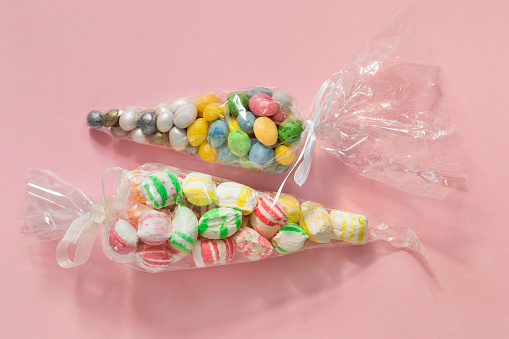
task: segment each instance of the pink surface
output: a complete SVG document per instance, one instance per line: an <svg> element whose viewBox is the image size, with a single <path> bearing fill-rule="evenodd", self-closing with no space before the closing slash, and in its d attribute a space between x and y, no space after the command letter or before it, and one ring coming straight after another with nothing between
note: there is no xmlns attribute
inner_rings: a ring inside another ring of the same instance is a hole
<svg viewBox="0 0 509 339"><path fill-rule="evenodd" d="M508 149L507 80L509 5L501 1L417 1L422 27L438 64L447 72L452 117L464 137L464 160L468 177L467 188L439 201L413 196L357 175L322 150L316 152L311 176L302 190L290 182L285 189L291 193L414 228L429 255L429 263L378 243L363 246L313 250L265 262L151 275L108 261L97 241L88 264L74 269L60 269L55 260L55 243L30 243L18 233L25 176L29 167L49 168L97 200L100 196L100 174L107 166L130 168L146 162L160 162L243 181L261 189L275 189L281 179L257 173L245 178L243 171L210 165L183 155L126 142L121 150L106 135L90 133L83 121L88 110L131 105L148 105L168 99L215 90L261 85L279 86L294 94L304 108L308 108L317 89L329 75L341 69L350 55L407 2L403 0L379 1L340 1L317 3L271 1L167 2L104 1L0 2L0 98L3 127L0 146L4 181L0 203L3 219L1 245L0 333L3 338L108 338L173 337L296 337L505 337L509 330L508 248L507 207L507 157L502 155ZM335 191L323 177L335 175Z"/></svg>

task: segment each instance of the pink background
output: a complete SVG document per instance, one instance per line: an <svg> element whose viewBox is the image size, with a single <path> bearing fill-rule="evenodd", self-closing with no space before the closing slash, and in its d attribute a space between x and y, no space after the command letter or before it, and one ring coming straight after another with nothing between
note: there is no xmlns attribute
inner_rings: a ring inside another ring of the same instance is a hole
<svg viewBox="0 0 509 339"><path fill-rule="evenodd" d="M252 1L187 2L85 1L0 1L0 104L3 110L0 148L3 183L0 204L2 219L0 290L0 335L4 338L22 337L89 338L177 336L194 337L379 337L505 337L509 329L509 288L507 208L507 155L507 102L509 4L502 1L417 1L422 31L434 53L435 60L447 73L452 118L464 137L463 159L468 177L467 190L455 192L442 201L416 197L359 176L323 151L316 151L311 176L302 190L290 182L285 191L348 210L364 213L414 228L427 251L429 263L377 242L365 246L314 250L264 262L154 275L138 272L107 260L97 241L88 264L68 271L57 266L54 256L56 243L31 243L18 233L25 176L29 167L49 168L97 200L100 196L100 174L107 166L131 168L146 162L160 162L240 180L261 189L275 189L282 178L256 173L244 179L245 172L212 165L176 153L125 142L122 150L105 135L90 133L83 121L88 110L153 104L163 100L215 90L260 85L279 86L294 94L306 110L318 88L329 75L340 70L353 52L407 2L403 0L379 1ZM336 175L335 191L331 191L323 175Z"/></svg>

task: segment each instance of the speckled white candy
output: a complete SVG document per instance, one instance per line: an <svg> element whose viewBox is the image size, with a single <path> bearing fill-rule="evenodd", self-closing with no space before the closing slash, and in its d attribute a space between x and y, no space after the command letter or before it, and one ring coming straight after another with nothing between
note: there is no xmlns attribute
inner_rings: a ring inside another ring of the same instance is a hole
<svg viewBox="0 0 509 339"><path fill-rule="evenodd" d="M179 205L176 209L172 220L173 232L172 236L170 240L170 245L177 250L188 254L190 253L196 240L198 236L198 220L195 214L192 210L185 206Z"/></svg>
<svg viewBox="0 0 509 339"><path fill-rule="evenodd" d="M217 206L222 207L229 207L236 208L242 211L244 215L248 215L253 211L256 206L257 201L258 197L258 192L254 190L247 186L238 183L232 182L226 182L221 184L217 188L217 194L218 200L216 203Z"/></svg>
<svg viewBox="0 0 509 339"><path fill-rule="evenodd" d="M192 105L192 103L189 99L185 98L181 98L174 100L169 106L169 108L174 114L181 106L186 105Z"/></svg>
<svg viewBox="0 0 509 339"><path fill-rule="evenodd" d="M280 253L292 253L297 251L302 248L305 242L308 237L304 230L296 224L285 224L272 239L272 243L275 249Z"/></svg>
<svg viewBox="0 0 509 339"><path fill-rule="evenodd" d="M328 243L331 239L333 229L332 228L330 217L324 207L316 203L309 201L301 203L301 212L299 224L308 235L310 240L319 243Z"/></svg>
<svg viewBox="0 0 509 339"><path fill-rule="evenodd" d="M156 125L158 130L161 132L169 132L173 125L173 114L170 110L160 113L158 116Z"/></svg>
<svg viewBox="0 0 509 339"><path fill-rule="evenodd" d="M182 151L186 148L188 144L187 133L185 129L183 129L179 128L175 126L170 130L169 135L170 146L177 151Z"/></svg>
<svg viewBox="0 0 509 339"><path fill-rule="evenodd" d="M138 229L137 234L140 239L145 243L151 245L156 245L163 244L168 241L172 234L172 225L169 218L166 213L152 210L146 212L141 215L138 221Z"/></svg>
<svg viewBox="0 0 509 339"><path fill-rule="evenodd" d="M186 104L184 105L183 105L174 113L173 120L174 125L180 128L186 128L189 126L196 120L197 116L197 110L195 106L191 104Z"/></svg>
<svg viewBox="0 0 509 339"><path fill-rule="evenodd" d="M140 115L140 111L135 107L127 107L122 113L119 120L119 125L122 130L126 131L130 131L136 128L138 124L138 122Z"/></svg>
<svg viewBox="0 0 509 339"><path fill-rule="evenodd" d="M233 237L234 243L239 253L250 260L256 261L269 256L272 252L273 248L270 242L253 229L248 227L242 227Z"/></svg>
<svg viewBox="0 0 509 339"><path fill-rule="evenodd" d="M289 94L281 90L276 90L278 91L274 92L272 98L276 101L281 105L289 107L291 107L293 103L293 97Z"/></svg>
<svg viewBox="0 0 509 339"><path fill-rule="evenodd" d="M133 130L130 135L133 141L143 144L148 142L148 136L142 132L142 130L138 127Z"/></svg>

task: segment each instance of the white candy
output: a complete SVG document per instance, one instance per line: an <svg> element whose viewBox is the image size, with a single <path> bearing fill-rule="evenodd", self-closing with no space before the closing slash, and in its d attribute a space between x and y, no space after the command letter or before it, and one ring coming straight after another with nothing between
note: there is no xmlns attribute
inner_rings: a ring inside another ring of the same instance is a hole
<svg viewBox="0 0 509 339"><path fill-rule="evenodd" d="M281 90L276 90L278 91L274 92L272 98L276 101L281 105L284 106L291 107L293 103L293 97L289 94Z"/></svg>
<svg viewBox="0 0 509 339"><path fill-rule="evenodd" d="M130 131L136 128L138 124L138 121L140 116L140 112L137 108L133 107L127 107L122 113L119 120L119 124L121 129L126 131Z"/></svg>
<svg viewBox="0 0 509 339"><path fill-rule="evenodd" d="M187 104L182 106L174 113L173 120L174 125L180 128L186 128L189 126L196 120L197 116L197 110L195 106L191 104Z"/></svg>
<svg viewBox="0 0 509 339"><path fill-rule="evenodd" d="M306 201L301 204L301 212L299 225L302 227L309 237L310 240L319 243L326 243L330 241L332 234L332 224L329 215L323 206L310 201Z"/></svg>
<svg viewBox="0 0 509 339"><path fill-rule="evenodd" d="M166 213L152 210L146 212L141 215L138 221L138 229L137 234L140 239L145 243L151 245L156 245L163 244L168 241L172 234L172 226L169 218Z"/></svg>
<svg viewBox="0 0 509 339"><path fill-rule="evenodd" d="M170 130L169 134L169 138L170 144L176 151L182 151L187 148L188 142L187 135L187 131L184 129L175 126Z"/></svg>
<svg viewBox="0 0 509 339"><path fill-rule="evenodd" d="M133 141L143 144L148 142L148 136L142 132L142 130L138 127L133 130L130 135Z"/></svg>
<svg viewBox="0 0 509 339"><path fill-rule="evenodd" d="M166 102L161 102L163 103L158 104L155 110L155 113L158 117L161 113L169 111L173 113L170 108L170 105Z"/></svg>
<svg viewBox="0 0 509 339"><path fill-rule="evenodd" d="M183 191L188 201L193 204L199 206L205 206L217 201L217 196L216 187L212 180L212 178L210 175L197 172L192 172L187 175L182 181L182 185Z"/></svg>
<svg viewBox="0 0 509 339"><path fill-rule="evenodd" d="M182 98L174 100L169 106L169 109L174 113L182 106L188 104L192 105L192 103L189 99L183 98Z"/></svg>
<svg viewBox="0 0 509 339"><path fill-rule="evenodd" d="M172 220L173 232L172 236L170 240L170 245L177 250L182 252L188 254L190 253L196 240L198 236L198 220L196 216L192 210L185 206L180 205L176 208L174 216Z"/></svg>
<svg viewBox="0 0 509 339"><path fill-rule="evenodd" d="M308 237L304 230L296 224L285 224L272 239L272 243L275 249L280 253L290 253L295 252L302 248L305 242Z"/></svg>
<svg viewBox="0 0 509 339"><path fill-rule="evenodd" d="M368 225L368 219L364 216L348 212L338 210L334 210L330 212L330 217L332 222L333 232L332 239L344 241L354 244L364 244L366 241L366 233Z"/></svg>
<svg viewBox="0 0 509 339"><path fill-rule="evenodd" d="M161 132L169 132L173 125L173 114L172 112L168 110L163 112L158 115L157 122L157 129Z"/></svg>
<svg viewBox="0 0 509 339"><path fill-rule="evenodd" d="M256 206L258 197L258 193L254 190L247 186L238 183L232 182L227 182L220 184L217 188L217 194L218 200L216 204L220 207L229 207L236 208L242 211L244 215L251 214Z"/></svg>

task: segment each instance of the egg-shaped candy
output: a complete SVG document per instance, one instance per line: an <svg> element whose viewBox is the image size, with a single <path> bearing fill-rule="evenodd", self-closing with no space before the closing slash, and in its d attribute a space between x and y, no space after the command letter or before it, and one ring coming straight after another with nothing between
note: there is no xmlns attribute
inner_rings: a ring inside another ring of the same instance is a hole
<svg viewBox="0 0 509 339"><path fill-rule="evenodd" d="M268 164L274 157L274 151L273 149L262 144L258 142L252 146L249 153L249 157L250 161L258 166L262 167Z"/></svg>
<svg viewBox="0 0 509 339"><path fill-rule="evenodd" d="M283 110L280 109L280 110L273 115L269 117L276 125L280 125L286 118L287 120L287 113Z"/></svg>
<svg viewBox="0 0 509 339"><path fill-rule="evenodd" d="M226 106L218 102L216 103L211 103L207 105L204 109L203 114L203 118L209 122L211 122L224 117L226 113Z"/></svg>
<svg viewBox="0 0 509 339"><path fill-rule="evenodd" d="M130 131L126 131L119 127L114 126L110 128L110 133L113 137L118 138L123 138L130 134Z"/></svg>
<svg viewBox="0 0 509 339"><path fill-rule="evenodd" d="M169 104L169 108L172 113L176 113L179 108L185 105L193 105L193 104L189 99L185 98L180 98L175 100Z"/></svg>
<svg viewBox="0 0 509 339"><path fill-rule="evenodd" d="M288 146L298 142L304 129L302 120L289 118L284 120L281 124L278 129L278 136L280 141L284 144Z"/></svg>
<svg viewBox="0 0 509 339"><path fill-rule="evenodd" d="M169 142L172 148L178 151L183 151L188 145L187 132L185 129L175 126L170 130L169 135Z"/></svg>
<svg viewBox="0 0 509 339"><path fill-rule="evenodd" d="M271 116L275 114L279 109L279 104L269 96L261 93L253 96L249 99L249 107L250 111L256 115L261 116Z"/></svg>
<svg viewBox="0 0 509 339"><path fill-rule="evenodd" d="M254 129L254 125L256 118L256 117L253 113L249 111L244 111L246 112L241 112L237 117L236 119L239 127L243 130L248 134L253 133Z"/></svg>
<svg viewBox="0 0 509 339"><path fill-rule="evenodd" d="M246 94L239 92L231 92L227 97L226 106L228 110L229 113L234 116L238 116L240 114L239 113L247 111L248 107L249 99Z"/></svg>
<svg viewBox="0 0 509 339"><path fill-rule="evenodd" d="M193 146L198 146L202 144L206 140L208 132L209 125L207 121L202 118L198 118L188 127L187 132L187 136L189 144Z"/></svg>
<svg viewBox="0 0 509 339"><path fill-rule="evenodd" d="M240 126L238 125L237 118L235 116L229 115L226 120L228 124L229 128L229 131L231 131L235 129L240 129Z"/></svg>
<svg viewBox="0 0 509 339"><path fill-rule="evenodd" d="M95 129L98 129L102 127L102 122L103 116L101 112L96 110L93 110L87 114L87 118L86 118L88 126Z"/></svg>
<svg viewBox="0 0 509 339"><path fill-rule="evenodd" d="M160 113L157 118L157 125L156 123L157 129L161 132L168 132L173 126L173 113L169 110L167 110Z"/></svg>
<svg viewBox="0 0 509 339"><path fill-rule="evenodd" d="M223 145L226 141L229 133L229 128L227 123L223 120L216 120L211 123L208 131L207 140L211 146L215 147L219 147Z"/></svg>
<svg viewBox="0 0 509 339"><path fill-rule="evenodd" d="M275 160L280 164L283 165L290 165L295 159L295 152L289 147L285 145L279 145L274 151Z"/></svg>
<svg viewBox="0 0 509 339"><path fill-rule="evenodd" d="M243 130L239 129L235 129L229 133L228 140L228 146L230 150L234 155L239 156L244 156L248 154L251 147L251 141L249 137Z"/></svg>
<svg viewBox="0 0 509 339"><path fill-rule="evenodd" d="M132 140L138 143L143 144L148 142L148 136L138 127L131 131L131 132L130 136Z"/></svg>
<svg viewBox="0 0 509 339"><path fill-rule="evenodd" d="M119 119L119 127L126 131L130 131L134 129L138 126L138 122L141 114L139 110L135 107L127 107L122 113Z"/></svg>
<svg viewBox="0 0 509 339"><path fill-rule="evenodd" d="M155 132L156 130L156 123L157 117L154 111L152 110L146 110L142 112L138 122L138 125L144 134L149 135Z"/></svg>
<svg viewBox="0 0 509 339"><path fill-rule="evenodd" d="M254 125L254 133L257 139L263 144L267 146L272 146L277 142L278 138L278 130L275 124L270 118L266 117L260 117L255 120Z"/></svg>
<svg viewBox="0 0 509 339"><path fill-rule="evenodd" d="M212 146L206 141L204 141L199 147L198 152L202 160L212 163L214 163L218 161L218 159L217 148L216 148Z"/></svg>
<svg viewBox="0 0 509 339"><path fill-rule="evenodd" d="M197 110L198 114L198 116L202 117L205 109L208 104L213 103L217 103L219 102L219 98L213 93L206 93L196 98L194 104Z"/></svg>
<svg viewBox="0 0 509 339"><path fill-rule="evenodd" d="M159 132L161 131L156 131L156 132L152 134L148 137L150 144L157 146L161 146L166 145L168 141L168 137L167 133Z"/></svg>
<svg viewBox="0 0 509 339"><path fill-rule="evenodd" d="M181 128L186 128L188 127L196 120L197 116L197 110L195 106L190 104L185 104L181 106L180 106L174 114L173 117L173 124L178 127Z"/></svg>
<svg viewBox="0 0 509 339"><path fill-rule="evenodd" d="M227 144L224 144L218 148L218 158L221 163L226 164L232 164L238 161L238 157L231 152Z"/></svg>
<svg viewBox="0 0 509 339"><path fill-rule="evenodd" d="M102 118L102 126L107 127L118 126L118 124L120 117L120 111L116 109L112 109L105 113Z"/></svg>

